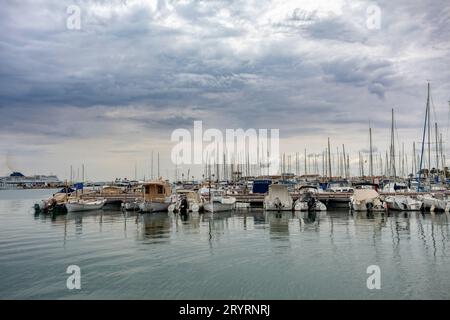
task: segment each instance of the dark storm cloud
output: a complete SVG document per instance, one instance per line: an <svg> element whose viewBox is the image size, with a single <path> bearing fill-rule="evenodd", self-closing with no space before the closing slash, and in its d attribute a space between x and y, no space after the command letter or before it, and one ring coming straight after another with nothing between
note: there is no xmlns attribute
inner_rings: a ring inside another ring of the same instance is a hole
<svg viewBox="0 0 450 320"><path fill-rule="evenodd" d="M326 4L313 8L310 2L239 1L29 1L18 3L10 1L5 3L0 16L1 37L0 48L0 103L2 131L35 133L51 136L78 136L96 132L95 122L111 121L137 124L145 129L170 130L177 127L190 127L195 119L203 120L212 126L243 127L283 127L287 136L306 132L321 132L331 126L343 125L366 126L371 120L373 125L388 126L390 107L406 110L416 103L415 108L422 108L427 68L433 71L433 80L444 82L450 77L442 67L448 61L449 45L444 30L449 21L449 7L444 1L423 4L379 2L382 16L382 29L370 31L366 26L366 7L373 2L337 2L337 9L328 8ZM66 30L66 7L75 3L81 7L82 29L77 31ZM404 113L401 121L409 125L420 125L415 113ZM135 107L143 114L127 118L126 111ZM124 110L114 120L107 116L108 110ZM436 88L438 97L442 97L447 85ZM67 117L60 110L67 110Z"/></svg>

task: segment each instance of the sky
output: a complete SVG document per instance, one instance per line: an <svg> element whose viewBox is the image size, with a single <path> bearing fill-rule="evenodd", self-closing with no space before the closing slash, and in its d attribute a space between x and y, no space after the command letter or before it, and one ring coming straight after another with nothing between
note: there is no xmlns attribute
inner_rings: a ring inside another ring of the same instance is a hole
<svg viewBox="0 0 450 320"><path fill-rule="evenodd" d="M174 166L170 158L172 148L171 133L178 128L192 129L194 120L202 120L205 128L227 129L276 128L280 130L280 150L289 154L297 152L322 153L330 136L332 152L344 145L351 158L351 171L358 172L358 151L367 155L369 140L368 127L372 127L374 149L383 155L389 144L391 109L395 109L397 143L412 157L412 142L420 144L427 96L427 80L431 83L432 105L432 122L437 122L445 143L448 138L450 87L450 3L446 0L353 1L227 0L158 0L100 1L52 0L16 1L4 0L0 13L0 176L16 170L28 174L57 174L60 179L68 179L71 164L76 172L84 163L88 180L108 180L118 177L134 178L136 166L139 178L150 176L150 153L160 153L160 174L170 178L174 177ZM79 29L72 24L74 15L73 6L80 9ZM192 168L191 173L199 177L203 171L201 166Z"/></svg>

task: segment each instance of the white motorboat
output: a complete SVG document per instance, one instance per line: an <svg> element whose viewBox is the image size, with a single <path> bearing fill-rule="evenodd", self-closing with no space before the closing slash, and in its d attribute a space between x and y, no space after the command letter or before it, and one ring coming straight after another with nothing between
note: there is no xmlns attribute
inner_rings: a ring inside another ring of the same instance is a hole
<svg viewBox="0 0 450 320"><path fill-rule="evenodd" d="M384 207L381 199L379 193L375 189L365 188L354 189L354 194L350 198L350 208L355 211L384 211Z"/></svg>
<svg viewBox="0 0 450 320"><path fill-rule="evenodd" d="M387 196L384 200L384 204L386 209L392 210L405 211L417 211L421 210L422 206L422 201L413 198L409 196L401 195L395 195L391 196Z"/></svg>
<svg viewBox="0 0 450 320"><path fill-rule="evenodd" d="M409 192L410 190L405 182L390 182L385 185L384 186L382 190L385 193L400 193Z"/></svg>
<svg viewBox="0 0 450 320"><path fill-rule="evenodd" d="M89 200L78 199L76 200L69 200L65 205L68 212L74 212L89 211L102 209L106 201L106 199Z"/></svg>
<svg viewBox="0 0 450 320"><path fill-rule="evenodd" d="M210 212L216 212L229 211L235 208L236 201L235 197L225 195L225 191L221 190L211 190L210 193L211 195L209 201L205 202L204 205L204 210Z"/></svg>
<svg viewBox="0 0 450 320"><path fill-rule="evenodd" d="M154 212L167 211L169 206L172 204L171 189L170 184L166 181L160 180L143 184L142 188L143 190L143 201L139 203L139 208L141 212Z"/></svg>
<svg viewBox="0 0 450 320"><path fill-rule="evenodd" d="M184 196L186 198L188 205L188 211L193 212L198 212L204 209L203 208L204 203L203 199L198 192L192 190L178 189L180 190L176 190L176 203L171 204L168 209L170 211L180 211L181 200Z"/></svg>
<svg viewBox="0 0 450 320"><path fill-rule="evenodd" d="M418 200L422 201L424 209L430 211L430 212L439 211L449 212L450 210L450 200L443 198L445 197L438 198L437 195L429 194L423 194L425 195L421 195L417 196Z"/></svg>
<svg viewBox="0 0 450 320"><path fill-rule="evenodd" d="M300 194L299 198L295 201L294 206L294 211L313 211L311 210L320 211L326 211L327 209L326 205L317 199L318 188L314 186L301 186L299 189Z"/></svg>
<svg viewBox="0 0 450 320"><path fill-rule="evenodd" d="M126 202L122 204L122 208L127 211L139 211L139 202L137 201L133 201L129 202Z"/></svg>
<svg viewBox="0 0 450 320"><path fill-rule="evenodd" d="M264 209L270 211L291 211L293 207L293 199L289 193L287 185L277 184L273 184L269 186L269 190L267 195L264 199Z"/></svg>

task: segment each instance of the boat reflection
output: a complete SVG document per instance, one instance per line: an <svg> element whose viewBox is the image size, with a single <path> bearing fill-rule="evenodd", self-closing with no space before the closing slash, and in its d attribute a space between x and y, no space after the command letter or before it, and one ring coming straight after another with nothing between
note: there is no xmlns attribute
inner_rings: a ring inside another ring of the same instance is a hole
<svg viewBox="0 0 450 320"><path fill-rule="evenodd" d="M270 237L271 240L284 241L289 241L289 222L293 217L293 213L288 211L272 212L266 211L265 215L266 217L266 221L269 223Z"/></svg>
<svg viewBox="0 0 450 320"><path fill-rule="evenodd" d="M138 234L138 240L142 241L145 243L155 243L168 242L170 239L170 235L172 224L171 219L166 212L158 212L156 213L146 213L140 215L139 223L141 224L140 232Z"/></svg>

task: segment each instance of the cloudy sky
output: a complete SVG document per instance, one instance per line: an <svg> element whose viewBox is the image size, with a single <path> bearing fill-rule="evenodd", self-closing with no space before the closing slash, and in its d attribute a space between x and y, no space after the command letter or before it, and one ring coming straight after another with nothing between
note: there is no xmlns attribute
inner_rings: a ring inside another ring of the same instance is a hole
<svg viewBox="0 0 450 320"><path fill-rule="evenodd" d="M426 82L430 79L433 99L432 121L437 120L445 141L448 137L448 121L450 93L450 5L448 0L351 1L253 0L174 0L82 1L72 0L22 1L4 0L0 15L0 176L17 169L26 174L55 173L62 179L68 178L70 164L77 168L85 163L88 179L109 179L128 176L134 178L134 168L137 163L139 177L150 174L150 151L161 152L161 173L173 178L173 166L170 161L171 133L176 128L192 129L194 120L202 120L206 128L280 128L282 152L321 152L326 147L327 137L331 137L332 149L344 143L352 158L352 171L357 172L357 152L368 148L368 126L372 125L374 144L377 150L384 153L389 144L390 110L395 108L398 139L411 154L413 141L420 142L426 101ZM67 27L74 13L67 8L74 5L80 9L80 30ZM377 29L377 11L379 7L380 25Z"/></svg>

